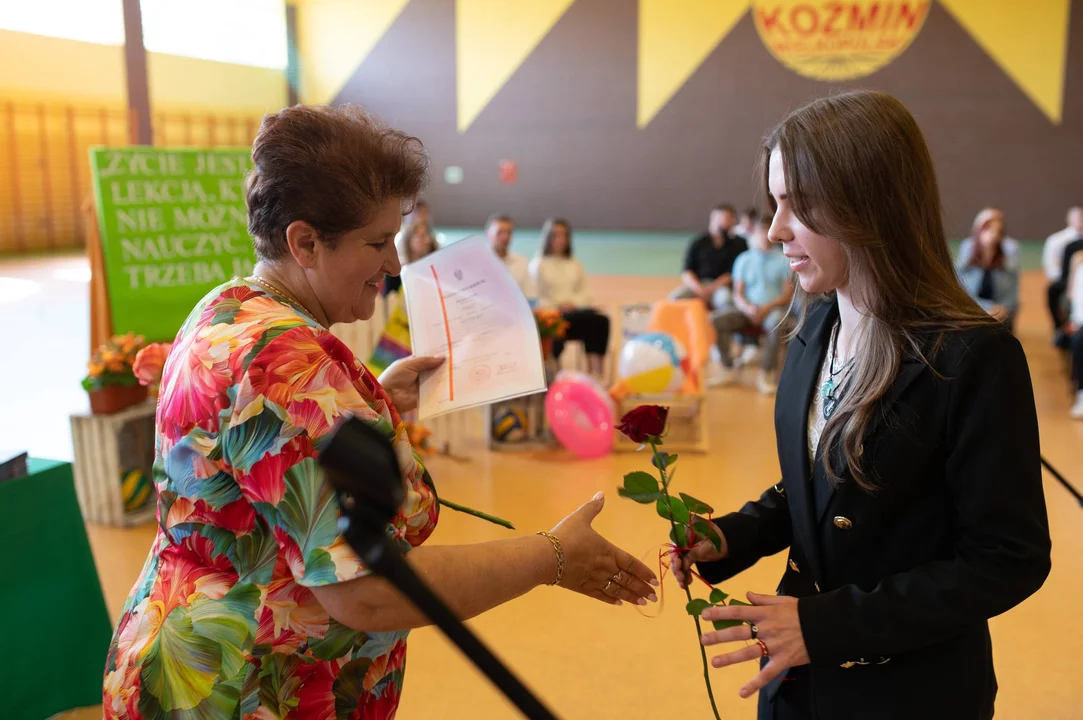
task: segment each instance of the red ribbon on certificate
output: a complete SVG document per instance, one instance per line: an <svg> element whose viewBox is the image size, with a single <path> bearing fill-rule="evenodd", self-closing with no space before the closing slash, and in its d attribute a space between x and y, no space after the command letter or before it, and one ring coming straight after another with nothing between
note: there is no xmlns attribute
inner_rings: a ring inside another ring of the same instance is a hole
<svg viewBox="0 0 1083 720"><path fill-rule="evenodd" d="M445 331L447 344L447 352L446 359L449 381L449 400L454 401L454 384L453 363L452 340L444 295L435 266L429 266L434 278L439 299Z"/></svg>

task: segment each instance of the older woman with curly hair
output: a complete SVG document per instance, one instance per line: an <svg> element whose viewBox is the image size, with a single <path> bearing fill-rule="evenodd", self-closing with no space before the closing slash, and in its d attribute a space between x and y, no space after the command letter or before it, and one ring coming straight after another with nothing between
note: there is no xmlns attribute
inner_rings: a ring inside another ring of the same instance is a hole
<svg viewBox="0 0 1083 720"><path fill-rule="evenodd" d="M419 141L382 124L358 107L318 108L296 106L265 118L253 147L254 166L247 183L249 226L259 261L253 276L228 282L206 294L181 328L164 369L157 415L154 479L158 490L158 532L141 575L124 606L106 661L103 714L109 718L391 718L396 713L403 681L408 630L428 621L384 580L372 575L339 534L337 501L316 460L335 427L349 415L367 421L393 442L407 487L406 500L387 529L412 564L460 618L470 618L546 584L555 584L610 604L653 600L654 576L642 563L603 539L590 526L605 501L600 493L547 532L472 545L434 547L426 543L440 518L432 480L409 442L400 414L416 406L418 371L439 366L440 359L414 358L396 363L376 379L329 330L332 324L371 318L382 279L400 270L394 240L403 216L423 187L428 162Z"/></svg>

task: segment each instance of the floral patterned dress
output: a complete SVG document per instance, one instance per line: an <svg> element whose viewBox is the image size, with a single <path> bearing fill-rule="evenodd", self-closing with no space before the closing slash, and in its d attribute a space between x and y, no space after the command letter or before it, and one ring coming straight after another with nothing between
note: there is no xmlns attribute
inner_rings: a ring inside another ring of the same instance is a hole
<svg viewBox="0 0 1083 720"><path fill-rule="evenodd" d="M338 532L338 505L315 460L337 422L351 415L365 419L392 438L408 489L406 502L388 529L404 551L423 543L435 528L439 512L434 489L386 392L340 341L299 309L237 278L211 292L193 311L178 335L164 369L158 406L154 478L158 493L158 532L143 570L124 607L106 661L103 697L105 718L229 719L394 718L405 671L406 632L359 633L331 619L309 589L365 576L368 571Z"/></svg>

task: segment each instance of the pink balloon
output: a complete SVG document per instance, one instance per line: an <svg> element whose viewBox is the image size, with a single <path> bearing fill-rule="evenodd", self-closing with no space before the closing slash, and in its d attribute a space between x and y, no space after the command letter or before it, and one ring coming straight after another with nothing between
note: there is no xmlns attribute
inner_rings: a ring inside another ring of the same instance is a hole
<svg viewBox="0 0 1083 720"><path fill-rule="evenodd" d="M571 371L561 371L550 386L546 399L546 413L549 424L558 441L571 452L580 458L593 458L605 455L612 449L616 409L614 401L602 386L589 375Z"/></svg>

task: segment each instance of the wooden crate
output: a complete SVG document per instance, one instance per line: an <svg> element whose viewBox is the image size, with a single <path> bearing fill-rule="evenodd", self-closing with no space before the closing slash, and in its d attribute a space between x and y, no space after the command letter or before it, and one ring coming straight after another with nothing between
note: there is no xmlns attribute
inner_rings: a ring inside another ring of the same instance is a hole
<svg viewBox="0 0 1083 720"><path fill-rule="evenodd" d="M483 428L486 448L495 451L521 452L549 448L555 442L545 414L545 403L546 393L543 392L483 406ZM527 434L525 439L518 441L499 441L492 434L493 419L507 408L516 408L522 410L526 418Z"/></svg>
<svg viewBox="0 0 1083 720"><path fill-rule="evenodd" d="M688 395L664 394L666 395L632 395L619 400L617 404L617 416L618 420L626 413L640 405L661 405L669 408L666 432L663 438L665 450L672 452L681 451L706 452L710 449L706 411L707 398L706 394ZM618 431L614 431L615 435L614 449L618 451L635 451L639 446Z"/></svg>
<svg viewBox="0 0 1083 720"><path fill-rule="evenodd" d="M138 525L154 519L156 511L156 495L154 491L140 509L132 512L125 512L121 483L124 472L139 469L152 481L152 467L154 458L155 400L151 400L111 415L74 415L70 417L74 450L74 479L78 500L84 519L88 522L121 527Z"/></svg>

